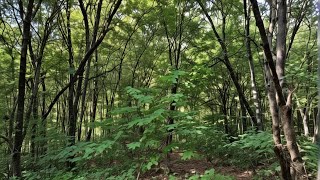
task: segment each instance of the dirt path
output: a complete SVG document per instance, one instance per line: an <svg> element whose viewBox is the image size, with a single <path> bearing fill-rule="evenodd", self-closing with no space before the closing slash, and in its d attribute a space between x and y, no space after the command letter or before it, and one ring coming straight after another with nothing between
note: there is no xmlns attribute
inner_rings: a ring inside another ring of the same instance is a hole
<svg viewBox="0 0 320 180"><path fill-rule="evenodd" d="M167 173L171 174L180 179L185 179L185 177L190 176L197 174L203 174L207 170L214 168L217 173L224 175L232 176L236 178L236 180L250 180L254 177L252 171L241 170L234 167L228 166L220 166L216 163L210 163L205 160L201 159L202 160L195 159L185 160L181 160L181 157L179 153L173 153L169 155L169 160L162 161L159 167L155 169L144 174L140 179L164 179L162 180L168 179Z"/></svg>

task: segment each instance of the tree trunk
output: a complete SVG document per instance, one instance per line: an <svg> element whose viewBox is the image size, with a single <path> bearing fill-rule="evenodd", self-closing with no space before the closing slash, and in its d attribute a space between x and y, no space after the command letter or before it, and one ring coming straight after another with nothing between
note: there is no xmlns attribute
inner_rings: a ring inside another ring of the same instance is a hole
<svg viewBox="0 0 320 180"><path fill-rule="evenodd" d="M82 127L82 123L85 110L85 104L86 100L87 88L89 79L90 69L90 65L91 61L89 58L87 65L85 74L85 78L84 82L82 95L81 100L81 107L79 119L80 117L80 119L78 131L78 141L80 141L81 137Z"/></svg>
<svg viewBox="0 0 320 180"><path fill-rule="evenodd" d="M235 86L240 98L241 98L246 108L248 113L250 116L253 123L257 130L257 119L246 98L239 83L233 68L231 64L229 59L228 54L227 48L225 43L218 33L214 25L213 21L211 17L206 9L206 8L200 0L197 0L198 4L201 6L202 10L207 18L210 24L215 36L218 40L223 52L223 61L228 70L232 80Z"/></svg>
<svg viewBox="0 0 320 180"><path fill-rule="evenodd" d="M286 102L278 76L275 64L274 64L272 55L262 19L260 13L257 1L255 0L251 0L252 5L257 27L258 27L263 44L264 53L266 57L267 62L270 68L273 80L278 97L278 104L282 112L281 116L282 120L283 128L285 136L287 143L286 145L290 154L291 160L292 161L291 165L296 173L295 172L295 177L305 179L307 176L301 156L300 152L299 152L296 140L296 136L293 128L292 117L292 109L291 105L292 103L291 101L292 91L289 95ZM281 2L282 4L281 8L286 8L285 3ZM284 47L278 47L279 50L283 51ZM283 55L280 52L279 57ZM285 44L281 44L281 46L285 46ZM280 42L278 45L280 46Z"/></svg>
<svg viewBox="0 0 320 180"><path fill-rule="evenodd" d="M287 31L286 33L287 19L287 5L286 0L278 0L278 9L277 13L278 17L277 25L277 32L276 51L276 70L279 81L282 88L284 87L284 82L285 82L284 78L285 74L284 68L285 70L286 54L286 37Z"/></svg>
<svg viewBox="0 0 320 180"><path fill-rule="evenodd" d="M252 93L252 97L254 102L256 119L257 119L257 126L259 130L263 130L263 124L262 113L261 102L258 91L257 87L255 71L254 66L252 53L251 49L250 36L250 17L249 15L251 14L250 7L250 5L248 9L247 6L247 0L244 0L244 5L245 19L245 37L246 35L245 42L247 51L247 55L250 69L250 74Z"/></svg>
<svg viewBox="0 0 320 180"><path fill-rule="evenodd" d="M166 145L170 145L173 139L173 129L170 129L168 132L167 140L166 141ZM178 86L178 82L177 82L175 83L174 83L172 88L171 89L171 94L173 95L177 93ZM170 105L169 110L172 111L172 112L176 110L176 104L175 106L176 102L174 100ZM172 116L169 116L167 120L167 124L170 125L174 124L174 120ZM178 81L178 79L175 80Z"/></svg>
<svg viewBox="0 0 320 180"><path fill-rule="evenodd" d="M309 132L308 120L309 121L308 115L309 113L309 108L307 107L303 108L300 108L299 111L301 115L302 119L304 134L304 136L309 137L310 133Z"/></svg>
<svg viewBox="0 0 320 180"><path fill-rule="evenodd" d="M44 154L46 153L47 149L47 143L46 139L47 131L47 123L42 118L39 130L40 128L40 133L39 133L42 138L42 140L40 141L38 149L39 149L39 154L43 155ZM45 78L45 74L43 74L41 79L42 91L42 104L41 115L43 116L45 114L46 102L46 89ZM59 116L58 112L57 115L58 116Z"/></svg>
<svg viewBox="0 0 320 180"><path fill-rule="evenodd" d="M20 177L22 176L21 172L21 149L23 141L23 128L24 116L25 94L26 72L27 52L28 46L30 39L30 32L31 24L33 9L34 0L30 0L28 1L27 10L25 14L25 17L23 17L24 12L19 12L22 16L23 22L22 40L20 58L20 64L18 90L18 98L16 121L14 141L12 158L13 172L14 176ZM21 10L24 7L20 7ZM18 4L21 6L23 5Z"/></svg>
<svg viewBox="0 0 320 180"><path fill-rule="evenodd" d="M93 123L94 122L96 118L96 114L98 101L98 81L95 77L93 84L94 82L94 88L92 97L93 99L92 106L91 119L91 123ZM98 53L96 50L95 57L95 71L97 74L98 70ZM93 128L90 127L88 132L87 133L86 137L86 141L90 141L93 129Z"/></svg>
<svg viewBox="0 0 320 180"><path fill-rule="evenodd" d="M74 67L74 61L71 35L70 20L70 13L71 5L69 0L67 0L66 14L67 20L67 37L66 41L68 50L69 60L69 67L71 71L69 77L70 87L69 85L68 104L68 130L67 128L68 142L69 142L68 146L71 146L75 144L76 123L76 119L74 105L74 75L72 71L73 71ZM68 161L67 165L69 169L70 170L74 168L76 163ZM71 159L74 157L70 157L67 159Z"/></svg>
<svg viewBox="0 0 320 180"><path fill-rule="evenodd" d="M240 100L241 113L241 117L242 123L241 122L242 126L242 133L245 133L247 130L247 123L246 110L244 105L241 99Z"/></svg>

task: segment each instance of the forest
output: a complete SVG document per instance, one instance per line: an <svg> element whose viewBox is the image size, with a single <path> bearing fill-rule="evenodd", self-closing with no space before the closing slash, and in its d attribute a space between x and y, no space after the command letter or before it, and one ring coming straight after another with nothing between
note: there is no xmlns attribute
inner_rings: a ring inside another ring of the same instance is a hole
<svg viewBox="0 0 320 180"><path fill-rule="evenodd" d="M0 179L9 180L21 179L32 180L80 180L91 179L138 180L159 179L176 180L180 179L197 180L258 180L262 179L305 180L320 179L320 100L320 36L319 11L320 3L315 0L78 0L0 0Z"/></svg>

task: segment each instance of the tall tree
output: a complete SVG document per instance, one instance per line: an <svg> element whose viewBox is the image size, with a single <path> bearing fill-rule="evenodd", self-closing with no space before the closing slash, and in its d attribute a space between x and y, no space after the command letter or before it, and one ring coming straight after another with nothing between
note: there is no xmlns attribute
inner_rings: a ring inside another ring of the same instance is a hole
<svg viewBox="0 0 320 180"><path fill-rule="evenodd" d="M250 19L251 9L250 2L248 5L247 0L244 0L243 2L244 6L245 22L245 41L247 52L247 56L249 64L250 71L250 75L252 92L252 97L254 102L256 119L257 119L257 123L258 129L263 130L263 123L262 112L261 101L258 90L257 85L256 79L256 75L254 65L253 57L251 48L250 31Z"/></svg>
<svg viewBox="0 0 320 180"><path fill-rule="evenodd" d="M225 34L224 30L223 33L222 38L219 34L218 31L217 31L212 19L207 10L205 5L200 1L202 0L197 0L197 1L200 6L202 10L209 22L212 30L220 45L223 52L223 62L227 68L230 74L232 80L235 86L238 93L238 94L247 110L247 111L251 118L252 122L256 128L258 128L257 119L244 94L240 84L238 81L236 74L233 67L232 66L230 61L228 52L227 47L225 43ZM226 26L225 25L226 17L227 16L223 15L223 21L222 19L223 25L222 27Z"/></svg>
<svg viewBox="0 0 320 180"><path fill-rule="evenodd" d="M20 13L20 17L23 21L22 26L22 39L20 55L20 67L19 72L18 95L17 99L18 103L17 106L15 132L13 147L12 161L13 173L15 176L20 177L22 176L21 163L21 149L23 141L23 127L24 119L25 97L26 76L27 62L27 57L28 45L30 41L30 33L32 17L34 13L33 8L34 4L34 0L27 1L26 10L25 12L24 8L25 10L24 2L21 0L19 2Z"/></svg>
<svg viewBox="0 0 320 180"><path fill-rule="evenodd" d="M286 145L288 149L292 163L291 162L292 169L295 173L294 176L300 178L306 178L307 174L304 165L299 149L298 149L296 136L293 128L292 115L292 100L291 100L293 92L290 92L286 100L282 89L283 81L281 84L278 75L277 70L273 60L272 54L263 22L261 16L257 1L255 0L250 0L252 4L254 15L256 20L256 24L259 30L261 39L262 39L264 52L268 65L270 68L275 88L278 98L278 104L281 110L281 116L283 128L286 140ZM279 8L283 8L280 12L284 13L286 6L285 0L281 0ZM283 39L282 39L277 43L278 47L279 45L278 50L283 51L285 44L283 46ZM283 53L279 53L277 58L284 58ZM285 17L279 18L284 22L286 22ZM280 62L278 68L283 67L281 60ZM283 76L282 71L280 71L280 76ZM284 32L282 32L280 38L282 38ZM290 178L288 177L282 177L285 178ZM287 14L281 14L286 15Z"/></svg>

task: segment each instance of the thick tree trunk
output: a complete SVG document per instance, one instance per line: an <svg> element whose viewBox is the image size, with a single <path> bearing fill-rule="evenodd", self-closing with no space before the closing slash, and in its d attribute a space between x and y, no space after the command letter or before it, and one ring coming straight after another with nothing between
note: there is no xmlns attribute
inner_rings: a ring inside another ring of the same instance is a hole
<svg viewBox="0 0 320 180"><path fill-rule="evenodd" d="M286 0L278 0L278 9L277 13L278 17L277 25L277 32L276 51L276 70L279 81L282 88L284 87L284 85L285 79L284 81L285 72L286 52L286 39L287 31L286 33L287 19L287 5Z"/></svg>
<svg viewBox="0 0 320 180"><path fill-rule="evenodd" d="M295 133L293 128L292 117L292 112L291 101L292 91L289 95L286 102L278 76L275 64L274 64L272 55L262 19L260 13L257 1L255 0L250 0L252 4L257 27L258 27L263 44L263 47L267 62L270 68L273 80L278 97L278 104L282 112L281 115L283 127L284 132L287 143L286 145L288 149L292 161L291 165L296 173L295 172L295 177L303 179L306 178L307 174L305 170L303 162L297 145ZM278 47L279 51L285 49L284 47ZM283 4L282 8L286 8L285 3L281 2ZM281 44L281 46L285 46L285 44ZM279 58L282 54L279 54ZM286 0L281 0L284 1Z"/></svg>
<svg viewBox="0 0 320 180"><path fill-rule="evenodd" d="M32 0L28 0L27 10L23 18L23 12L20 12L21 16L22 14L23 23L22 40L20 58L20 63L18 93L18 99L17 110L16 121L14 141L12 158L13 172L14 176L20 177L22 176L21 172L21 149L23 141L23 128L24 116L25 94L26 72L27 52L28 46L30 39L30 32L34 1ZM20 7L21 10L24 7Z"/></svg>
<svg viewBox="0 0 320 180"><path fill-rule="evenodd" d="M272 118L272 122L273 138L275 145L281 144L281 140L280 136L281 132L280 128L280 124L279 109L276 100L276 94L275 90L274 83L272 80L272 76L270 72L270 69L267 63L264 63L264 68L266 80L266 86L269 104L269 107ZM272 45L273 33L275 27L276 19L276 12L277 0L271 0L270 5L269 3L270 9L270 24L268 30L268 38L269 48L272 49Z"/></svg>

